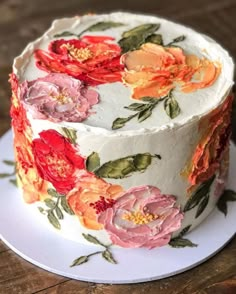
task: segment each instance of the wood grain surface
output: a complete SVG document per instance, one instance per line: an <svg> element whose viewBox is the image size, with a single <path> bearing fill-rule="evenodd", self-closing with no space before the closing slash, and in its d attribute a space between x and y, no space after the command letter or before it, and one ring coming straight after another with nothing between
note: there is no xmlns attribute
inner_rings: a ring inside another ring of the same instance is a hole
<svg viewBox="0 0 236 294"><path fill-rule="evenodd" d="M10 128L9 109L10 89L8 83L8 75L11 71L13 58L21 52L28 43L41 35L49 26L53 19L68 16L80 15L89 12L104 12L122 10L155 14L192 27L197 30L212 37L226 47L236 60L236 0L200 0L196 1L186 0L118 0L68 0L64 1L56 0L0 0L0 136ZM49 273L27 262L18 256L0 241L0 294L26 294L30 293L53 294L59 293L78 294L137 294L141 293L152 294L231 294L236 294L236 239L234 239L217 255L198 267L176 276L158 281L129 285L106 285L76 281ZM236 139L236 110L233 117L234 127L233 138Z"/></svg>

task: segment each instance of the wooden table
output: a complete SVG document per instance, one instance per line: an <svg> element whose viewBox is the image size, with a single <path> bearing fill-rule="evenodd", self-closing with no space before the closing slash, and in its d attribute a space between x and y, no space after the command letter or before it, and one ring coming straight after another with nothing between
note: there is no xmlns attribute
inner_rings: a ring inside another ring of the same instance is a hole
<svg viewBox="0 0 236 294"><path fill-rule="evenodd" d="M30 41L41 35L49 26L53 19L65 16L71 16L88 12L102 12L114 10L126 10L156 14L187 25L191 26L201 32L210 35L228 49L236 61L236 0L200 0L196 1L186 0L147 0L121 0L117 1L107 0L69 0L65 1L55 0L0 0L0 110L0 136L10 128L10 121L8 116L10 91L8 83L8 75L11 71L11 66L14 56L18 55L26 45ZM236 294L236 239L234 239L218 254L203 264L191 270L173 277L153 282L130 285L106 285L76 281L49 273L27 262L18 256L0 241L0 294L52 293L111 294L136 294L140 293L175 294L185 293L190 294L196 293L201 294L209 293L220 294ZM236 111L234 117L236 127ZM236 140L235 131L234 136Z"/></svg>

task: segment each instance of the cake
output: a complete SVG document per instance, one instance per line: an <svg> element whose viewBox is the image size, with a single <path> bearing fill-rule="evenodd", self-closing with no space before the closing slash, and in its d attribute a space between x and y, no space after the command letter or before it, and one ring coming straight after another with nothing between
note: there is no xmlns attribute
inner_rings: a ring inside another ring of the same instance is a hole
<svg viewBox="0 0 236 294"><path fill-rule="evenodd" d="M112 14L78 16L54 21L51 28L41 37L28 45L21 55L15 59L10 80L13 94L11 112L18 186L21 190L25 204L34 211L35 221L41 221L47 228L55 228L64 237L81 243L110 244L124 248L155 248L169 244L197 226L212 212L226 184L229 161L229 143L231 131L231 121L233 73L233 62L227 52L212 39L183 26L158 17L117 12Z"/></svg>

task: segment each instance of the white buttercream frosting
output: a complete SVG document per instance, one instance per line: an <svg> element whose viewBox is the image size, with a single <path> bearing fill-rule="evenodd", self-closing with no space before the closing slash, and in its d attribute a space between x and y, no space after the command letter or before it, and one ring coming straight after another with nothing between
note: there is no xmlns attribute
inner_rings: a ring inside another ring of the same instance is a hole
<svg viewBox="0 0 236 294"><path fill-rule="evenodd" d="M184 93L178 90L174 90L174 96L180 105L181 111L177 117L172 119L166 114L161 103L153 110L152 116L139 124L135 118L125 125L121 130L111 131L112 122L117 118L130 116L131 112L123 107L135 101L131 96L131 89L120 82L100 85L96 88L100 94L100 103L94 106L93 109L96 113L92 115L81 124L68 123L67 126L75 127L82 130L93 131L101 133L114 133L117 135L132 135L133 131L146 132L152 132L167 128L178 127L189 121L196 119L209 112L220 104L232 86L233 68L233 61L225 50L213 40L196 32L189 28L157 17L118 12L106 15L88 15L81 17L67 18L54 21L53 25L43 36L32 43L30 43L21 55L15 59L14 66L14 72L20 77L21 81L26 80L33 80L39 77L45 76L47 73L37 68L33 54L34 50L38 48L42 49L46 49L51 41L55 40L54 35L66 31L78 34L91 25L101 21L121 21L125 25L110 29L103 32L87 32L83 35L103 35L115 37L116 41L120 40L123 32L141 24L148 23L161 23L160 29L157 32L162 35L165 44L170 42L175 38L181 35L185 35L186 39L179 44L186 54L193 54L201 58L205 57L209 60L219 62L222 67L221 74L212 86L198 90L192 93ZM64 38L70 40L73 36Z"/></svg>

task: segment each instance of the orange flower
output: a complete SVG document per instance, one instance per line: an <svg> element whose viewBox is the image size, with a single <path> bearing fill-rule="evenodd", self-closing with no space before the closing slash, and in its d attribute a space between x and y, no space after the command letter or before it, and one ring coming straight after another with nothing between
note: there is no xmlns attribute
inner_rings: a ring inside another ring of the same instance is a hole
<svg viewBox="0 0 236 294"><path fill-rule="evenodd" d="M189 165L187 167L184 172L192 186L190 189L194 186L207 180L212 177L220 166L221 161L224 154L228 147L231 133L231 114L233 97L231 94L225 101L225 102L206 118L201 121L199 128L204 130L201 141L197 146Z"/></svg>
<svg viewBox="0 0 236 294"><path fill-rule="evenodd" d="M14 140L15 140L15 155L17 163L17 177L19 186L23 189L23 196L26 203L32 203L36 201L43 200L47 197L48 182L43 180L39 175L35 165L34 158L32 152L32 145L30 141L25 137L23 135L16 132Z"/></svg>
<svg viewBox="0 0 236 294"><path fill-rule="evenodd" d="M139 50L131 51L123 55L121 59L122 62L125 66L126 70L123 75L123 81L134 89L132 97L135 99L140 99L143 97L147 96L159 98L168 94L170 90L176 87L176 84L180 84L182 92L190 92L207 87L213 84L217 78L220 72L220 66L206 59L200 59L193 55L185 56L183 50L177 47L165 47L151 43L147 43L142 45Z"/></svg>
<svg viewBox="0 0 236 294"><path fill-rule="evenodd" d="M97 178L91 174L87 174L89 175L80 180L82 181L77 183L75 188L67 194L67 199L70 206L76 215L79 216L81 222L86 228L96 230L102 229L104 225L97 223L97 213L103 211L107 208L112 206L114 202L118 197L122 191L122 187L118 185L113 185L108 183L101 179Z"/></svg>

